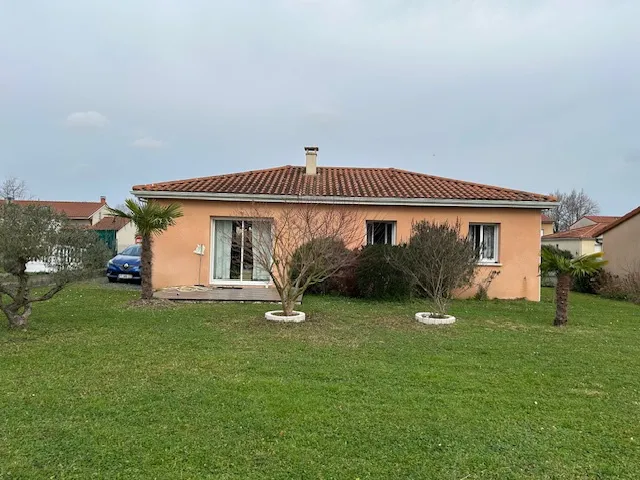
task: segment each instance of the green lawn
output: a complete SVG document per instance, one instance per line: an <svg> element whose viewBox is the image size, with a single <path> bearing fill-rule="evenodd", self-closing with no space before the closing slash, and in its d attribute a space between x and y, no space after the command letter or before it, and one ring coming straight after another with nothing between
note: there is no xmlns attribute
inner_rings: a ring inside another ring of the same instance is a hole
<svg viewBox="0 0 640 480"><path fill-rule="evenodd" d="M497 478L639 478L640 462L640 307L583 295L573 295L568 329L550 327L554 310L549 290L541 303L460 301L451 308L460 321L450 328L418 325L412 319L421 304L377 303L333 298L307 297L304 306L310 321L297 325L268 324L261 318L266 306L257 304L182 305L168 310L131 308L126 305L136 292L92 286L70 288L51 301L36 306L28 333L0 331L0 478L341 478L394 478L474 479Z"/></svg>

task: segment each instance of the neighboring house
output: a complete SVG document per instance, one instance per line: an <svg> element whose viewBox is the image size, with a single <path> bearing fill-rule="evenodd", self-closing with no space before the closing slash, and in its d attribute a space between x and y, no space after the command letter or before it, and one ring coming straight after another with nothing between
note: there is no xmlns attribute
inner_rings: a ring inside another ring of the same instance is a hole
<svg viewBox="0 0 640 480"><path fill-rule="evenodd" d="M619 218L611 216L585 216L570 226L569 230L549 234L542 237L542 245L550 245L571 252L573 256L578 256L602 251L602 239L600 232L603 228Z"/></svg>
<svg viewBox="0 0 640 480"><path fill-rule="evenodd" d="M548 216L544 214L542 214L541 219L541 236L549 235L553 233L554 233L554 220Z"/></svg>
<svg viewBox="0 0 640 480"><path fill-rule="evenodd" d="M56 212L61 213L67 216L72 224L82 226L90 226L100 221L106 215L108 208L106 201L106 197L102 196L99 202L52 201L38 200L10 200L18 205L32 205L47 206ZM44 262L38 261L27 263L27 272L32 273L48 272L50 270Z"/></svg>
<svg viewBox="0 0 640 480"><path fill-rule="evenodd" d="M128 219L110 216L105 216L98 222L89 228L96 230L98 234L114 252L121 252L127 247L136 244L136 229L135 224Z"/></svg>
<svg viewBox="0 0 640 480"><path fill-rule="evenodd" d="M465 233L473 234L477 244L482 246L483 255L479 265L479 276L485 276L495 269L501 273L490 286L489 296L499 298L524 298L537 301L540 297L540 279L538 273L540 246L541 211L556 206L555 199L549 196L439 177L392 168L364 168L316 167L317 148L306 148L306 167L290 166L208 177L134 186L132 193L139 198L154 199L163 204L174 202L181 204L184 216L178 219L176 224L154 240L153 247L154 260L153 279L154 288L194 284L198 276L199 256L193 253L198 244L207 245L202 261L202 278L208 284L222 286L269 286L269 279L260 268L254 267L249 279L232 278L241 268L228 264L244 260L242 272L251 272L251 251L232 256L229 232L233 229L243 235L253 229L252 218L243 218L240 213L251 202L267 205L272 211L284 203L304 203L327 204L346 209L357 207L366 217L361 226L363 242L396 244L410 239L412 221L461 222ZM474 294L471 288L465 295Z"/></svg>
<svg viewBox="0 0 640 480"><path fill-rule="evenodd" d="M602 225L608 224L613 222L619 219L619 216L605 216L589 215L581 218L569 227L569 229L573 229L582 227L587 226L592 226L597 224Z"/></svg>
<svg viewBox="0 0 640 480"><path fill-rule="evenodd" d="M47 206L51 208L55 211L63 214L67 216L73 224L90 226L100 221L107 214L108 208L106 201L106 197L102 196L99 202L84 202L62 201L26 200L13 200L14 203L22 205L34 205Z"/></svg>
<svg viewBox="0 0 640 480"><path fill-rule="evenodd" d="M640 206L618 219L604 227L597 233L602 237L604 257L608 262L605 269L615 275L624 275L631 272L640 272Z"/></svg>

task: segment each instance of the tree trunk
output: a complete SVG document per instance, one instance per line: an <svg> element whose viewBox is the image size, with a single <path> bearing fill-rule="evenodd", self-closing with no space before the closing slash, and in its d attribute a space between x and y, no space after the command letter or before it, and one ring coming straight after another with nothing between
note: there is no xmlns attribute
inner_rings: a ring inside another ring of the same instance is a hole
<svg viewBox="0 0 640 480"><path fill-rule="evenodd" d="M5 314L7 315L9 322L9 328L14 329L26 329L28 325L28 319L31 313L31 306L26 306L22 314L14 312L9 309L5 310Z"/></svg>
<svg viewBox="0 0 640 480"><path fill-rule="evenodd" d="M289 299L287 299L282 301L282 304L284 315L289 316L293 315L293 304L294 302Z"/></svg>
<svg viewBox="0 0 640 480"><path fill-rule="evenodd" d="M8 318L9 328L16 329L26 329L28 325L28 320L32 311L31 303L29 295L30 291L28 274L26 272L26 262L23 261L17 274L18 284L15 293L11 298L11 302L0 306L2 310Z"/></svg>
<svg viewBox="0 0 640 480"><path fill-rule="evenodd" d="M149 300L153 298L152 275L152 247L153 239L150 234L142 235L141 269L141 298L144 300Z"/></svg>
<svg viewBox="0 0 640 480"><path fill-rule="evenodd" d="M567 324L568 316L568 298L571 285L571 276L565 273L557 275L556 296L556 316L554 322L554 326L563 326Z"/></svg>
<svg viewBox="0 0 640 480"><path fill-rule="evenodd" d="M292 297L293 297L291 290L283 290L281 297L281 302L283 310L284 315L291 316L292 314L295 301Z"/></svg>

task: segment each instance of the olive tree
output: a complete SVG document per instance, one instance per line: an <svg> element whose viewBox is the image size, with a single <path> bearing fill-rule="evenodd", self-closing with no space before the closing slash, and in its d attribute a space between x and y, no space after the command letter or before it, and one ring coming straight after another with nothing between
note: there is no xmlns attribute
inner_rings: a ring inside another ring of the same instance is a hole
<svg viewBox="0 0 640 480"><path fill-rule="evenodd" d="M10 328L26 328L32 311L32 303L49 300L71 282L96 273L104 268L110 252L93 231L71 225L67 217L54 211L46 206L29 205L25 206L10 202L2 202L0 206L0 270L5 271L0 276L0 308L7 318ZM33 276L26 271L28 262L41 262L47 272L45 285L34 291Z"/></svg>

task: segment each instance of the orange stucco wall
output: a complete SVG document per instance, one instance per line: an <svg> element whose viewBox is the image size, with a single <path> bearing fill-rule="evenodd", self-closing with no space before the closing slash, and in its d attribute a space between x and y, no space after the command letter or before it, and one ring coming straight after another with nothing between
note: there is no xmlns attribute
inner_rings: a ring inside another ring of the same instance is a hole
<svg viewBox="0 0 640 480"><path fill-rule="evenodd" d="M467 232L469 223L486 223L499 224L499 265L479 266L479 278L496 269L501 273L493 282L488 291L490 298L523 298L538 301L540 297L540 287L538 274L541 222L540 209L492 208L368 206L359 207L366 220L397 221L396 239L398 243L409 239L412 222L422 220L455 222L458 217L463 224L463 232ZM180 202L183 208L184 216L172 227L155 239L153 249L154 255L153 288L210 283L211 245L211 217L240 217L239 213L248 209L247 203L198 200L185 200ZM198 280L198 269L199 257L193 253L197 244L205 244L206 253L202 260L201 276ZM461 296L471 296L475 290L466 290ZM362 223L362 239L365 240L366 224ZM278 209L278 204L272 204L268 207L271 211ZM163 203L171 203L167 200L158 200ZM350 205L343 208L355 208Z"/></svg>

